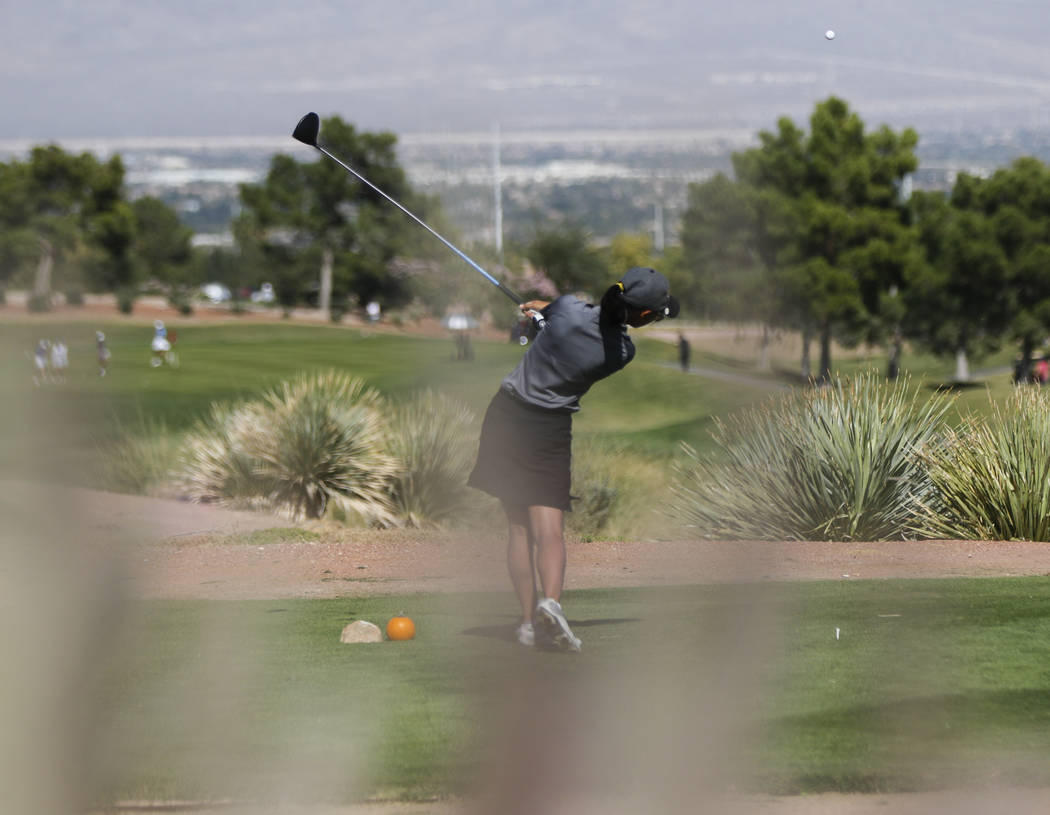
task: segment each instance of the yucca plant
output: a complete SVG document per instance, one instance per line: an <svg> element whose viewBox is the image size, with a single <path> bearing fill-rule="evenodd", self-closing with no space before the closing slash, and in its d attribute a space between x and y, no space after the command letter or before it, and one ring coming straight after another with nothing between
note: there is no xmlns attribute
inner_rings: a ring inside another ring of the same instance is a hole
<svg viewBox="0 0 1050 815"><path fill-rule="evenodd" d="M450 397L427 390L414 396L391 411L390 420L389 449L400 465L391 482L391 499L395 513L403 523L413 526L442 523L462 516L476 508L480 496L466 482L474 462L477 445L477 433L474 414L467 406Z"/></svg>
<svg viewBox="0 0 1050 815"><path fill-rule="evenodd" d="M194 499L223 501L256 500L288 512L294 517L319 518L332 503L342 512L380 525L393 521L387 494L389 482L398 469L395 459L386 452L382 397L360 380L338 371L300 376L296 381L282 383L258 400L231 408L214 407L210 416L189 436L185 456L188 491Z"/></svg>
<svg viewBox="0 0 1050 815"><path fill-rule="evenodd" d="M938 444L940 426L952 399L939 393L920 403L906 380L886 384L873 372L849 380L839 378L824 387L800 390L718 423L712 434L725 459L713 464L700 459L694 450L684 447L685 461L674 465L671 510L681 520L710 538L772 540L879 540L905 537L919 501L930 494L930 480L917 454Z"/></svg>
<svg viewBox="0 0 1050 815"><path fill-rule="evenodd" d="M345 512L358 515L372 522L386 523L391 520L388 498L388 483L397 470L396 461L384 450L385 430L382 413L384 405L380 394L360 380L343 373L331 371L302 377L291 383L286 382L264 395L262 402L267 424L251 436L249 451L256 460L255 472L272 503L287 508L295 517L320 518L330 502L335 502Z"/></svg>
<svg viewBox="0 0 1050 815"><path fill-rule="evenodd" d="M184 494L193 501L205 502L265 504L255 473L255 462L249 448L249 439L265 421L258 404L246 403L235 405L215 402L206 416L198 420L185 437L180 456L180 485Z"/></svg>
<svg viewBox="0 0 1050 815"><path fill-rule="evenodd" d="M1019 387L1002 406L993 403L990 414L984 418L969 418L959 429L947 431L944 445L923 456L933 485L932 494L921 502L921 512L915 524L915 532L926 537L962 539L1050 541L1050 392L1029 387Z"/></svg>

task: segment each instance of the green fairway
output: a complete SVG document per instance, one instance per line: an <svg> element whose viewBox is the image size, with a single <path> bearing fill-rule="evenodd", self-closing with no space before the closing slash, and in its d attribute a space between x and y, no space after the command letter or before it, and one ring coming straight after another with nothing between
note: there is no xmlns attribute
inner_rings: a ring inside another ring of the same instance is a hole
<svg viewBox="0 0 1050 815"><path fill-rule="evenodd" d="M492 740L501 738L494 711L514 704L526 686L542 688L541 698L572 700L566 730L575 732L580 759L621 738L618 756L637 768L630 784L645 783L646 762L714 737L742 788L775 792L906 790L1007 779L1016 784L1050 784L1050 672L1043 647L1050 637L1050 580L1014 578L708 586L570 592L564 603L585 650L577 656L536 652L512 642L513 600L506 596L401 596L320 600L135 602L126 609L127 635L105 665L99 683L99 742L92 756L105 798L288 798L345 801L375 796L410 798L466 794L492 769ZM342 626L358 617L379 623L400 612L412 614L419 635L411 642L350 646L338 642ZM657 741L645 728L666 726ZM590 775L582 765L572 771L584 780Z"/></svg>
<svg viewBox="0 0 1050 815"><path fill-rule="evenodd" d="M243 399L305 371L337 368L361 377L394 399L427 387L445 391L468 403L479 417L503 376L515 365L523 349L505 342L475 342L476 356L472 362L455 361L452 339L363 331L343 327L255 322L177 326L179 369L149 367L150 325L119 323L16 323L0 326L0 386L5 401L16 409L12 418L27 430L8 439L0 463L25 462L29 449L38 450L43 435L64 464L86 461L100 443L112 438L121 430L160 421L173 431L187 427L215 401ZM783 383L773 374L761 375L732 357L698 351L693 365L742 376L736 383L683 374L675 369L675 346L646 338L640 332L636 362L615 377L597 384L587 396L576 425L578 435L608 438L653 453L673 454L681 440L703 450L709 446L707 431L713 418L770 397L775 391L761 382ZM30 352L38 337L66 339L72 365L67 382L35 389L32 384ZM951 368L945 361L918 356L905 358L904 369L928 386L947 381ZM107 377L99 378L95 366L94 330L104 329L113 357ZM986 386L961 390L960 406L985 413L988 399ZM843 372L883 367L880 355L843 360ZM986 380L996 399L1009 391L1009 375L999 374Z"/></svg>
<svg viewBox="0 0 1050 815"><path fill-rule="evenodd" d="M524 351L510 342L476 342L473 362L456 361L452 340L325 326L259 323L177 326L180 368L149 367L150 325L37 323L0 325L0 386L6 406L6 425L19 431L4 434L0 469L90 484L99 449L125 432L141 432L163 427L172 432L187 428L215 402L249 398L302 372L336 368L360 377L394 400L427 388L443 391L470 405L479 424L489 399ZM579 436L604 438L672 457L681 439L704 449L711 418L764 397L768 390L747 384L714 386L702 377L685 376L662 365L662 343L644 342L635 363L617 377L598 383L587 396L575 430ZM71 363L68 381L39 387L32 386L30 353L38 337L67 339ZM104 329L113 357L106 377L98 377L95 365L94 330Z"/></svg>

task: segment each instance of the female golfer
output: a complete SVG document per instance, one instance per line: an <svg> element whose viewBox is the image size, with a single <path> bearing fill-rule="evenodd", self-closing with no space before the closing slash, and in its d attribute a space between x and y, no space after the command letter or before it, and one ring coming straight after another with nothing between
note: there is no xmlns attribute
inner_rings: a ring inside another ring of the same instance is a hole
<svg viewBox="0 0 1050 815"><path fill-rule="evenodd" d="M594 383L625 367L636 351L626 329L677 315L680 306L670 294L668 280L654 269L634 267L606 291L598 307L566 294L549 303L530 301L521 307L526 314L538 311L547 322L516 368L506 377L490 403L483 422L477 462L467 483L500 499L509 522L507 558L510 578L522 608L522 618L516 633L519 643L579 652L582 642L572 632L560 606L566 562L563 528L564 512L570 511L571 423L581 398ZM540 594L535 590L538 572Z"/></svg>

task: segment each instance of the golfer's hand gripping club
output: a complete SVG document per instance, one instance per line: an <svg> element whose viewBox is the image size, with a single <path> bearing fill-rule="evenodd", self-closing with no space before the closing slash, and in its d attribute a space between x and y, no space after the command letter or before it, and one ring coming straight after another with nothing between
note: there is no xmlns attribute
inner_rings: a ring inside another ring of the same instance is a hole
<svg viewBox="0 0 1050 815"><path fill-rule="evenodd" d="M542 330L546 325L542 310L550 304L545 301L534 300L526 302L520 303L521 312L533 321L537 332Z"/></svg>

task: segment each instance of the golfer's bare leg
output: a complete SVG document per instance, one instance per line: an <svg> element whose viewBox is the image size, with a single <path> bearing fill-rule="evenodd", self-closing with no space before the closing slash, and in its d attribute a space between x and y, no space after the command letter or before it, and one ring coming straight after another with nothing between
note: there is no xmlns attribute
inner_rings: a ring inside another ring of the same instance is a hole
<svg viewBox="0 0 1050 815"><path fill-rule="evenodd" d="M535 572L532 541L530 539L528 524L528 515L525 507L505 507L508 520L508 537L507 564L512 585L521 605L523 622L531 622L533 610L536 601Z"/></svg>
<svg viewBox="0 0 1050 815"><path fill-rule="evenodd" d="M563 587L566 563L563 523L564 514L561 509L543 506L529 506L528 511L528 523L536 548L536 565L543 596L559 601Z"/></svg>

